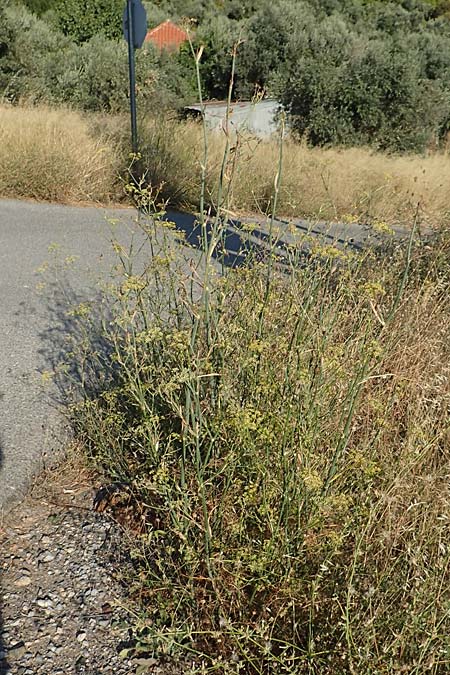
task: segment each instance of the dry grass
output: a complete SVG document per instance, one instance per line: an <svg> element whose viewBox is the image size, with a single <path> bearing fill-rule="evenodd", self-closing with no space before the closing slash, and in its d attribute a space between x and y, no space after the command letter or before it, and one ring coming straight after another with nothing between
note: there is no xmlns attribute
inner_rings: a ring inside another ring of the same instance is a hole
<svg viewBox="0 0 450 675"><path fill-rule="evenodd" d="M447 154L434 154L426 157L412 156L390 156L374 153L365 148L343 149L314 149L288 140L285 144L279 210L282 215L332 219L359 219L385 221L391 223L411 220L411 216L419 203L425 220L432 224L446 222L450 214L450 196L445 187L450 180L450 160ZM202 128L194 122L181 124L172 122L161 125L155 121L147 121L143 131L146 163L153 183L165 183L165 196L177 203L197 204L200 190L200 165L203 149ZM279 152L277 141L262 141L243 137L233 141L226 172L228 191L228 206L238 211L265 212L270 204ZM225 139L217 133L209 135L209 152L207 190L210 201L215 202Z"/></svg>
<svg viewBox="0 0 450 675"><path fill-rule="evenodd" d="M0 105L0 194L4 196L31 198L63 202L107 201L114 196L120 160L111 141L100 136L94 137L89 133L89 126L79 113L63 109L37 108L16 108Z"/></svg>
<svg viewBox="0 0 450 675"><path fill-rule="evenodd" d="M440 222L450 215L450 201L445 186L450 177L450 158L445 155L434 155L427 157L385 156L363 148L342 149L311 149L291 142L286 145L281 208L288 214L322 215L328 218L342 218L348 215L393 222L409 218L419 202L426 217L432 222ZM259 148L254 160L253 175L259 166L276 161L276 152L262 144Z"/></svg>
<svg viewBox="0 0 450 675"><path fill-rule="evenodd" d="M390 156L374 153L367 149L312 149L303 144L285 141L283 168L278 210L280 215L325 219L380 221L389 223L410 221L419 202L424 222L434 225L448 222L450 214L450 194L446 187L450 182L450 160L448 154L431 154L427 156ZM124 198L119 176L126 173L128 162L128 118L113 116L83 116L74 111L42 107L16 108L0 106L0 195L66 202L105 202ZM150 119L141 124L141 141L144 167L152 185L163 185L162 194L173 206L198 207L201 181L201 161L203 150L203 133L200 124ZM227 208L239 212L266 212L270 206L279 151L277 142L242 137L233 140L226 167L224 184ZM225 137L215 133L209 135L208 163L206 197L210 204L217 204L217 191Z"/></svg>

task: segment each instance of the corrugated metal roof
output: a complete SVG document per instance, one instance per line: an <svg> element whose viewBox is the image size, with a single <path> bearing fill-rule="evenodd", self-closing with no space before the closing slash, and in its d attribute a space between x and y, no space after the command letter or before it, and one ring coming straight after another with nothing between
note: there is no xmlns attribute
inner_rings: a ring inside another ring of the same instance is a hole
<svg viewBox="0 0 450 675"><path fill-rule="evenodd" d="M280 105L276 99L265 99L256 102L250 101L232 101L230 104L230 111L237 109L247 109L250 107L264 107L276 105ZM228 107L228 102L225 100L207 100L200 104L192 104L185 106L185 109L191 109L199 111L202 111L203 107L208 108L215 108L226 111Z"/></svg>
<svg viewBox="0 0 450 675"><path fill-rule="evenodd" d="M166 21L149 31L145 39L146 42L151 41L159 50L168 49L178 49L182 44L188 40L188 34L182 29L169 20Z"/></svg>

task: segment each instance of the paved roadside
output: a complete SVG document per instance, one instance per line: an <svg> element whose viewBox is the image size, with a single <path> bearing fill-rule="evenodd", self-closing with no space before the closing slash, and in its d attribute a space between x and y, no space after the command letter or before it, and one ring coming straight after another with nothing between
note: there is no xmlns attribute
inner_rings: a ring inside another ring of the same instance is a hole
<svg viewBox="0 0 450 675"><path fill-rule="evenodd" d="M72 290L86 297L93 293L93 272L98 276L109 269L112 260L110 250L111 228L106 219L115 219L120 236L127 238L136 227L133 223L136 213L132 210L114 210L99 208L80 208L0 199L0 508L22 497L31 477L38 467L42 458L54 452L64 441L64 427L60 413L49 395L43 392L41 370L45 368L42 356L43 336L51 330L54 318L47 311L36 290L41 277L37 271L49 257L49 247L54 244L69 255L78 256L77 274L71 277Z"/></svg>

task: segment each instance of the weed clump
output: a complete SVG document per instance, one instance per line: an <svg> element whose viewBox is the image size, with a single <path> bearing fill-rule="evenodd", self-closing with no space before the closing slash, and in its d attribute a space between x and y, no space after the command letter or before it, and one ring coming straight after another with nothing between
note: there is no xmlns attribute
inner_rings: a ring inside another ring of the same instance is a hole
<svg viewBox="0 0 450 675"><path fill-rule="evenodd" d="M133 552L138 573L129 583L145 612L135 626L135 653L184 659L184 672L249 673L442 673L450 666L450 633L448 519L450 335L448 245L410 247L406 262L402 250L393 255L389 266L379 265L370 251L362 259L340 252L338 264L328 247L315 249L307 266L298 265L302 242L292 246L289 260L281 268L269 247L265 260L221 270L222 219L200 220L203 256L188 252L190 267L181 266L172 230L154 214L142 228L152 258L137 268L116 243L123 270L107 291L108 321L104 323L111 377L73 409L75 429L102 475L123 484L136 510L137 535ZM97 370L96 353L87 349L82 361L92 374Z"/></svg>

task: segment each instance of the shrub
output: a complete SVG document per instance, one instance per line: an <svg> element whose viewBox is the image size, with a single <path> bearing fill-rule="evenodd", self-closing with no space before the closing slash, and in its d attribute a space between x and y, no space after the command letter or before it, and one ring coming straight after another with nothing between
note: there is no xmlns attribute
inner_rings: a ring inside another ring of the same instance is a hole
<svg viewBox="0 0 450 675"><path fill-rule="evenodd" d="M283 74L286 67L286 52L293 32L297 32L303 29L306 35L311 26L316 25L317 19L310 5L305 2L292 2L284 0L273 4L267 2L252 17L244 34L244 42L239 51L237 62L237 86L239 95L249 98L254 94L255 89L272 93L274 76ZM321 13L318 8L319 18Z"/></svg>
<svg viewBox="0 0 450 675"><path fill-rule="evenodd" d="M447 298L449 280L448 247L442 257L420 248L412 265L396 254L386 266L369 257L364 263L332 248L313 245L309 266L297 266L302 240L291 249L291 264L277 273L269 246L265 262L219 275L210 262L216 254L220 263L221 220L215 219L205 257L187 279L167 225L150 219L142 231L155 258L137 267L116 241L123 263L123 276L116 277L103 304L110 308L100 364L88 341L81 356L91 383L96 372L109 381L72 410L75 429L104 478L122 485L121 507L137 514L134 527L140 532L133 548L137 577L127 580L141 600L142 610L130 651L141 656L183 657L184 672L253 673L335 673L423 672L424 667L437 674L450 663L447 525L449 463L447 429L450 328ZM94 306L86 324L86 308L78 315L85 337L97 321ZM111 369L105 372L106 354L111 354Z"/></svg>
<svg viewBox="0 0 450 675"><path fill-rule="evenodd" d="M450 111L450 100L443 90L439 80L423 78L421 56L410 45L394 40L380 39L364 42L357 38L341 23L331 19L309 36L308 51L302 47L306 36L301 33L291 45L292 63L283 87L282 99L291 114L293 127L301 135L305 134L313 144L370 144L379 148L400 151L420 152L436 141Z"/></svg>
<svg viewBox="0 0 450 675"><path fill-rule="evenodd" d="M232 66L232 52L234 43L239 40L239 27L227 18L215 15L207 17L195 33L194 48L197 52L200 47L204 49L200 63L200 71L205 98L218 99L227 99ZM194 75L195 71L192 66L192 58L189 53L190 69Z"/></svg>
<svg viewBox="0 0 450 675"><path fill-rule="evenodd" d="M1 9L0 18L4 32L2 38L2 46L0 50L0 89L4 100L17 101L21 98L25 98L33 100L48 100L50 95L43 77L44 64L49 57L54 58L54 54L65 50L69 44L68 40L53 30L42 20L35 17L24 8L7 5L6 9Z"/></svg>
<svg viewBox="0 0 450 675"><path fill-rule="evenodd" d="M55 10L58 25L62 32L78 43L87 41L100 34L110 39L116 40L122 37L122 17L124 4L122 0L96 0L95 2L81 3L76 0L58 0Z"/></svg>
<svg viewBox="0 0 450 675"><path fill-rule="evenodd" d="M22 0L24 5L35 15L40 16L48 11L53 9L58 2L58 0Z"/></svg>
<svg viewBox="0 0 450 675"><path fill-rule="evenodd" d="M77 44L49 23L37 18L24 7L11 6L1 10L2 25L6 28L0 46L0 89L4 100L15 102L22 100L36 102L69 104L82 110L115 112L127 110L129 106L129 85L127 47L124 40L118 41L109 39L102 33ZM163 110L182 106L184 101L192 97L193 83L192 67L176 55L160 55L149 46L136 52L136 72L138 101L141 110Z"/></svg>
<svg viewBox="0 0 450 675"><path fill-rule="evenodd" d="M128 83L127 52L125 43L121 44L115 43L100 35L81 45L76 45L72 43L66 51L64 60L55 60L53 54L47 61L44 67L44 76L51 99L59 103L69 103L81 109L94 111L99 110L115 112L126 108L128 100Z"/></svg>

